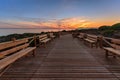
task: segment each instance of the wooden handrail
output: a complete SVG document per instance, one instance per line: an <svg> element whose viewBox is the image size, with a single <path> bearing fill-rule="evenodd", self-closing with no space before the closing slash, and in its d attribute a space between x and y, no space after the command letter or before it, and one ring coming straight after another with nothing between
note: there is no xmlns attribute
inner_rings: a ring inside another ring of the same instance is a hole
<svg viewBox="0 0 120 80"><path fill-rule="evenodd" d="M107 43L110 47L114 48L110 42L109 42L104 38L103 37L103 41Z"/></svg>
<svg viewBox="0 0 120 80"><path fill-rule="evenodd" d="M26 39L31 40L27 43L31 44L34 40L35 47L36 45L36 39L41 35L33 35L35 36L24 38L21 39L11 38L11 41L3 42L0 43L0 44L4 44L8 43L12 41L18 41L24 39Z"/></svg>
<svg viewBox="0 0 120 80"><path fill-rule="evenodd" d="M30 42L29 40L29 44L30 44L34 41L34 37Z"/></svg>
<svg viewBox="0 0 120 80"><path fill-rule="evenodd" d="M118 45L119 47L120 43L120 39L110 38L111 37L106 37L99 35L101 36L97 35L93 35L85 33L86 35L95 36L99 39L98 40L99 44L98 42L100 48L104 47L103 46L103 41L109 45L109 46L114 47L113 44L116 45ZM112 41L110 42L106 40L108 40Z"/></svg>

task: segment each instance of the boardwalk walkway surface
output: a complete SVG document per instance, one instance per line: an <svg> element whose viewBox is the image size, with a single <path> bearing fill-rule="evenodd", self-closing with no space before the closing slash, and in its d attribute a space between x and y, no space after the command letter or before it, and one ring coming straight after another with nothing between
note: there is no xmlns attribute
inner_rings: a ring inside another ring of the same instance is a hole
<svg viewBox="0 0 120 80"><path fill-rule="evenodd" d="M47 48L41 48L43 47L37 48L37 52L36 57L29 56L21 58L10 66L8 70L1 76L0 80L119 80L120 78L120 60L118 59L111 58L107 59L104 56L104 52L103 50L94 48L92 49L84 45L83 42L76 39L73 39L71 35L70 34L68 35L64 35L47 45Z"/></svg>

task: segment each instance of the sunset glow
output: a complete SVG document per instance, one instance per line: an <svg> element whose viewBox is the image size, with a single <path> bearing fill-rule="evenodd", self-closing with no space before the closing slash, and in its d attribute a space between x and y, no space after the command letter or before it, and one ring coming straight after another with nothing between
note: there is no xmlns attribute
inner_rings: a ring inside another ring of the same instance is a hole
<svg viewBox="0 0 120 80"><path fill-rule="evenodd" d="M120 14L119 16L120 10L119 12L120 5L120 1L118 0L0 0L0 10L1 8L0 17L0 28L35 28L54 29L60 28L64 29L68 29L87 28L98 28L99 26L106 25L111 25L117 22L119 22L120 18Z"/></svg>

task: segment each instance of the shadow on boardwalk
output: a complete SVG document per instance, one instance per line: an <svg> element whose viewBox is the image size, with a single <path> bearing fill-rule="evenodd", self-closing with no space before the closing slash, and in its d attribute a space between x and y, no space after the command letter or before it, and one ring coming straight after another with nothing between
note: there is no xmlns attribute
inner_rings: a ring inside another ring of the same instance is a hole
<svg viewBox="0 0 120 80"><path fill-rule="evenodd" d="M107 59L105 57L104 51L100 49L92 48L92 49L84 45L83 42L76 39L73 39L71 35L66 35L62 36L58 39L55 40L49 44L48 44L46 48L42 48L42 47L37 48L37 52L36 57L29 56L21 58L11 65L9 69L1 76L0 80L119 80L120 78L120 64L119 62L120 60L118 59L111 58Z"/></svg>

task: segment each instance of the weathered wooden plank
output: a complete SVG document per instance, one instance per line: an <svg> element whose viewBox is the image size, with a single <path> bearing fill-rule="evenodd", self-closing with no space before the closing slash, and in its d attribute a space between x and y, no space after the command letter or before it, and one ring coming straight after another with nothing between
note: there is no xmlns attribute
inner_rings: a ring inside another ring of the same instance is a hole
<svg viewBox="0 0 120 80"><path fill-rule="evenodd" d="M23 45L16 47L15 47L11 49L10 49L0 52L1 58L5 57L5 56L17 51L25 48L29 46L29 44L23 44Z"/></svg>
<svg viewBox="0 0 120 80"><path fill-rule="evenodd" d="M9 56L5 58L0 60L0 70L4 68L10 64L14 62L18 59L27 54L36 48L34 47L29 47L16 53Z"/></svg>
<svg viewBox="0 0 120 80"><path fill-rule="evenodd" d="M33 78L30 80L118 80L120 79L114 78ZM19 80L19 79L18 78L18 80Z"/></svg>
<svg viewBox="0 0 120 80"><path fill-rule="evenodd" d="M43 34L38 37L41 38L48 36L47 35L47 34Z"/></svg>
<svg viewBox="0 0 120 80"><path fill-rule="evenodd" d="M97 42L88 38L87 39L83 39L86 41L92 43L94 43Z"/></svg>
<svg viewBox="0 0 120 80"><path fill-rule="evenodd" d="M106 37L103 38L106 39L110 40L111 41L107 43L110 44L120 45L120 39L117 39Z"/></svg>
<svg viewBox="0 0 120 80"><path fill-rule="evenodd" d="M0 43L0 50L8 48L21 44L28 42L28 39L26 37L25 39L21 39L19 40L13 41L2 43Z"/></svg>
<svg viewBox="0 0 120 80"><path fill-rule="evenodd" d="M45 37L39 38L40 41L42 41L48 38L46 35Z"/></svg>
<svg viewBox="0 0 120 80"><path fill-rule="evenodd" d="M108 47L104 47L105 51L106 49L107 51L112 53L116 55L120 55L120 50L119 50L112 48Z"/></svg>
<svg viewBox="0 0 120 80"><path fill-rule="evenodd" d="M41 78L107 78L105 77L109 78L113 78L117 77L115 76L111 73L34 73L36 74L32 77Z"/></svg>
<svg viewBox="0 0 120 80"><path fill-rule="evenodd" d="M55 38L54 34L53 33L49 33L50 38Z"/></svg>

